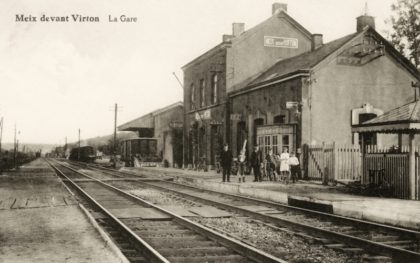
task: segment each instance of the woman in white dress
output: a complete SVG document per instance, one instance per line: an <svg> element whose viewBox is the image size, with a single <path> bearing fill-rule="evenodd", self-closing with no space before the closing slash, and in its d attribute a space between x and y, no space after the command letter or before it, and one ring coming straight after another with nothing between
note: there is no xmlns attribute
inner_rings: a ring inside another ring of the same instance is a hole
<svg viewBox="0 0 420 263"><path fill-rule="evenodd" d="M282 180L286 182L286 184L288 183L289 173L289 166L288 161L290 157L288 151L287 147L284 147L283 150L282 154L280 156L280 172Z"/></svg>

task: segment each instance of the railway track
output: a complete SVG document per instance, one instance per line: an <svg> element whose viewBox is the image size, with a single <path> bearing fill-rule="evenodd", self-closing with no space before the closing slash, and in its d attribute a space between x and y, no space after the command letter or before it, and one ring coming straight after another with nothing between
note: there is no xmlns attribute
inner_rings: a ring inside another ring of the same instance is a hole
<svg viewBox="0 0 420 263"><path fill-rule="evenodd" d="M393 262L420 262L420 232L346 217L325 213L242 196L227 194L166 181L150 181L148 182L135 182L144 186L171 193L206 204L221 208L256 219L260 220L274 227L287 227L313 236L327 247L337 249L345 252L356 253L360 253L364 250L370 253L391 257ZM98 169L103 173L111 175L123 177L129 173L121 173L115 170L89 166L92 169Z"/></svg>
<svg viewBox="0 0 420 263"><path fill-rule="evenodd" d="M71 167L58 162L50 163L65 183L81 195L97 221L108 233L130 262L255 262L286 262L246 244L218 233L217 232L174 214L90 176L77 171ZM124 215L124 213L132 214L138 212L138 215Z"/></svg>

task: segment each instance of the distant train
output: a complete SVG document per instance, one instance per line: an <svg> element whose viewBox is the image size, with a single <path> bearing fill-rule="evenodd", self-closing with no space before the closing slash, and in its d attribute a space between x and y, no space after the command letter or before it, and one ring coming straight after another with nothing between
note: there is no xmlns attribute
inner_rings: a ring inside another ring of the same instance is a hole
<svg viewBox="0 0 420 263"><path fill-rule="evenodd" d="M135 139L122 140L121 144L120 151L121 156L121 160L125 162L127 166L157 166L161 164L162 160L157 151L157 139L153 138L139 138Z"/></svg>
<svg viewBox="0 0 420 263"><path fill-rule="evenodd" d="M96 156L96 152L93 147L89 146L85 146L81 147L73 148L70 153L69 159L73 161L92 162L95 160Z"/></svg>

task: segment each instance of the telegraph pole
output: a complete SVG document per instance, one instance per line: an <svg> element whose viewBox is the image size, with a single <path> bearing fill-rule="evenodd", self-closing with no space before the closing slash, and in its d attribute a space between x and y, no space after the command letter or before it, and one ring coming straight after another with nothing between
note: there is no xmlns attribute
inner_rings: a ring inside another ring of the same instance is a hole
<svg viewBox="0 0 420 263"><path fill-rule="evenodd" d="M114 160L116 157L117 148L116 144L117 136L116 130L117 132L117 116L118 106L115 102L114 117L114 137L113 146L113 150Z"/></svg>
<svg viewBox="0 0 420 263"><path fill-rule="evenodd" d="M64 158L66 158L67 146L67 135L65 138L64 153L63 152Z"/></svg>
<svg viewBox="0 0 420 263"><path fill-rule="evenodd" d="M80 143L81 145L80 138L80 127L78 130L78 161L80 161Z"/></svg>
<svg viewBox="0 0 420 263"><path fill-rule="evenodd" d="M2 141L3 125L3 117L1 117L0 124L0 157L2 153L2 152L1 143L2 145Z"/></svg>
<svg viewBox="0 0 420 263"><path fill-rule="evenodd" d="M120 109L121 111L121 107L119 107L117 103L115 103L113 108L112 109L114 112L114 118L113 133L113 137L112 150L111 154L112 158L114 161L114 165L116 165L117 146L117 114Z"/></svg>
<svg viewBox="0 0 420 263"><path fill-rule="evenodd" d="M16 168L16 123L14 126L14 149L13 156L14 168Z"/></svg>

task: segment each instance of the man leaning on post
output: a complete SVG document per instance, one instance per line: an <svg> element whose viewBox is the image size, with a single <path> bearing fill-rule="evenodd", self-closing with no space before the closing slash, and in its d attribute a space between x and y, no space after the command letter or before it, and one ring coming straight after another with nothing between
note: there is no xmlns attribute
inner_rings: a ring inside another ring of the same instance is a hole
<svg viewBox="0 0 420 263"><path fill-rule="evenodd" d="M220 156L220 163L222 168L223 178L223 182L230 182L230 175L232 160L233 157L231 152L229 149L228 144L225 144Z"/></svg>

